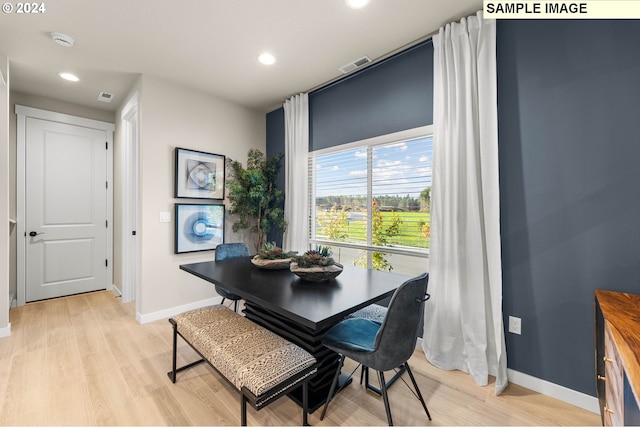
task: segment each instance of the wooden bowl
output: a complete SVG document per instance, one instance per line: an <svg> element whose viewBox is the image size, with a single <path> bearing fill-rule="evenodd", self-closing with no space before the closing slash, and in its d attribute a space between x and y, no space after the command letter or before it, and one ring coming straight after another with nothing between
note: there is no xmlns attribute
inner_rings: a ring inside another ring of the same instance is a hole
<svg viewBox="0 0 640 427"><path fill-rule="evenodd" d="M267 259L260 259L257 254L251 260L252 264L259 268L266 269L283 269L288 268L292 258L278 259L271 260Z"/></svg>
<svg viewBox="0 0 640 427"><path fill-rule="evenodd" d="M338 263L328 266L319 266L307 268L298 267L298 263L292 262L290 265L290 271L295 274L303 280L312 282L330 280L338 276L343 270L343 266Z"/></svg>

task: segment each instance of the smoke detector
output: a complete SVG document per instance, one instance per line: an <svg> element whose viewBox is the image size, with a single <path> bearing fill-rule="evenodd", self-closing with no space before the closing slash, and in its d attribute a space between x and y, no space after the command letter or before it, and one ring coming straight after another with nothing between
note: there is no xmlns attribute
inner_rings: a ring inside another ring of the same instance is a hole
<svg viewBox="0 0 640 427"><path fill-rule="evenodd" d="M346 74L362 66L371 62L372 62L370 58L368 56L364 56L364 57L358 59L354 61L339 68L339 71L343 73L344 74Z"/></svg>
<svg viewBox="0 0 640 427"><path fill-rule="evenodd" d="M102 91L101 91L98 96L97 100L102 102L109 103L111 102L113 98L113 94Z"/></svg>
<svg viewBox="0 0 640 427"><path fill-rule="evenodd" d="M68 35L62 33L54 32L50 34L53 41L63 46L68 47L72 47L74 44L74 39Z"/></svg>

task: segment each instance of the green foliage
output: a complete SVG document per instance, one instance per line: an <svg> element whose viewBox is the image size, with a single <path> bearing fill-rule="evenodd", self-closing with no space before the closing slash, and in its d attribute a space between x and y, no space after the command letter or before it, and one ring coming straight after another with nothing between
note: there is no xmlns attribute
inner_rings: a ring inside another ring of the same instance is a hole
<svg viewBox="0 0 640 427"><path fill-rule="evenodd" d="M285 232L287 224L284 219L284 212L283 208L284 194L276 185L276 178L281 165L282 153L267 157L260 151L256 149L250 149L248 155L246 170L241 163L229 158L227 162L227 174L226 185L229 190L228 198L230 205L229 214L235 215L237 219L232 227L233 231L248 230L254 234L254 244L257 253L263 246L267 235L274 225Z"/></svg>
<svg viewBox="0 0 640 427"><path fill-rule="evenodd" d="M419 221L418 223L418 227L420 231L420 232L425 239L430 239L430 222L426 221Z"/></svg>
<svg viewBox="0 0 640 427"><path fill-rule="evenodd" d="M339 211L337 204L333 204L329 212L322 212L317 215L317 220L320 227L330 240L335 241L339 241L348 237L348 234L346 230L348 225L348 214L344 207Z"/></svg>
<svg viewBox="0 0 640 427"><path fill-rule="evenodd" d="M377 246L390 246L389 238L399 234L402 221L398 215L394 213L390 218L390 221L385 222L384 217L378 208L378 202L374 199L372 203L372 245ZM393 266L388 261L384 253L380 252L372 252L372 269L377 270L384 270L389 271L393 270ZM367 255L366 251L359 259L355 260L354 265L367 268Z"/></svg>
<svg viewBox="0 0 640 427"><path fill-rule="evenodd" d="M331 252L328 246L320 246L315 250L310 250L299 256L293 256L292 261L297 263L299 267L304 268L308 268L316 266L326 266L333 265L335 262L331 256Z"/></svg>
<svg viewBox="0 0 640 427"><path fill-rule="evenodd" d="M411 212L428 211L431 203L431 187L425 187L417 197L408 194L404 196L384 194L375 197L382 211L400 211ZM332 195L328 196L316 197L316 206L322 210L326 210L335 205L337 210L358 211L366 210L367 203L367 199L366 195Z"/></svg>
<svg viewBox="0 0 640 427"><path fill-rule="evenodd" d="M426 206L430 206L431 198L431 187L426 187L420 194L420 200L422 200Z"/></svg>
<svg viewBox="0 0 640 427"><path fill-rule="evenodd" d="M289 258L296 253L290 252L286 252L281 248L276 245L275 242L265 242L262 249L258 254L258 257L261 259L275 260L276 259L284 259Z"/></svg>

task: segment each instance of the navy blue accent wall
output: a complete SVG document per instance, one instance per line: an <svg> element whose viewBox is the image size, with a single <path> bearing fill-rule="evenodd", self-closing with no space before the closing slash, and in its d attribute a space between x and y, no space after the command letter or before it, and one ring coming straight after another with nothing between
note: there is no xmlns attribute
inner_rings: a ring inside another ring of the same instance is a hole
<svg viewBox="0 0 640 427"><path fill-rule="evenodd" d="M284 155L285 153L285 140L284 117L284 110L282 107L267 114L266 119L266 139L267 143L266 150L266 155L271 156L280 153ZM280 188L284 188L284 163L283 163L278 181L278 185Z"/></svg>
<svg viewBox="0 0 640 427"><path fill-rule="evenodd" d="M522 317L522 336L507 334L508 364L510 368L595 396L593 297L595 288L640 293L640 88L640 21L576 21L498 21L498 46L499 134L504 298L503 305L504 314Z"/></svg>
<svg viewBox="0 0 640 427"><path fill-rule="evenodd" d="M280 153L284 155L285 151L284 109L280 108L267 114L266 119L266 155L269 156ZM274 228L267 236L268 240L276 242L281 247L283 238L282 231ZM285 165L283 156L280 172L277 181L277 186L284 191L285 187Z"/></svg>
<svg viewBox="0 0 640 427"><path fill-rule="evenodd" d="M429 40L380 62L327 87L309 93L310 123L310 151L316 150L426 125L433 123L433 45Z"/></svg>
<svg viewBox="0 0 640 427"><path fill-rule="evenodd" d="M640 293L640 102L640 21L530 21L497 21L498 100L503 268L503 310L506 322L508 315L522 317L522 335L505 334L509 368L591 395L595 395L593 293L595 288ZM360 109L369 110L372 118L397 122L389 132L432 123L432 102L422 106L398 101L392 91L405 76L400 74L372 77L376 84L365 89L361 81L370 71L364 69L361 74L311 98L313 115L313 148L317 149L374 135L354 136L357 131L377 124L360 122ZM268 115L267 150L285 146L283 133L281 146L269 124L284 129L284 115L277 110ZM341 109L368 90L372 92L366 101ZM379 109L366 105L373 100L389 104ZM378 117L377 112L387 108L391 117Z"/></svg>

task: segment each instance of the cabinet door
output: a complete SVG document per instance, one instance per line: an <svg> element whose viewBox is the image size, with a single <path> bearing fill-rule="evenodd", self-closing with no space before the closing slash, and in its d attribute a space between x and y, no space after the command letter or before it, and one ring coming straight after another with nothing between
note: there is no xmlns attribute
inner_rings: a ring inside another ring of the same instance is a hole
<svg viewBox="0 0 640 427"><path fill-rule="evenodd" d="M624 424L623 378L622 362L618 353L609 323L605 321L605 354L604 358L605 362L606 391L605 414L605 425L611 425L618 426Z"/></svg>
<svg viewBox="0 0 640 427"><path fill-rule="evenodd" d="M596 384L596 390L600 411L602 424L605 425L605 406L606 394L605 384L606 380L605 373L605 364L604 360L605 352L604 323L604 318L598 299L595 298L595 362Z"/></svg>

